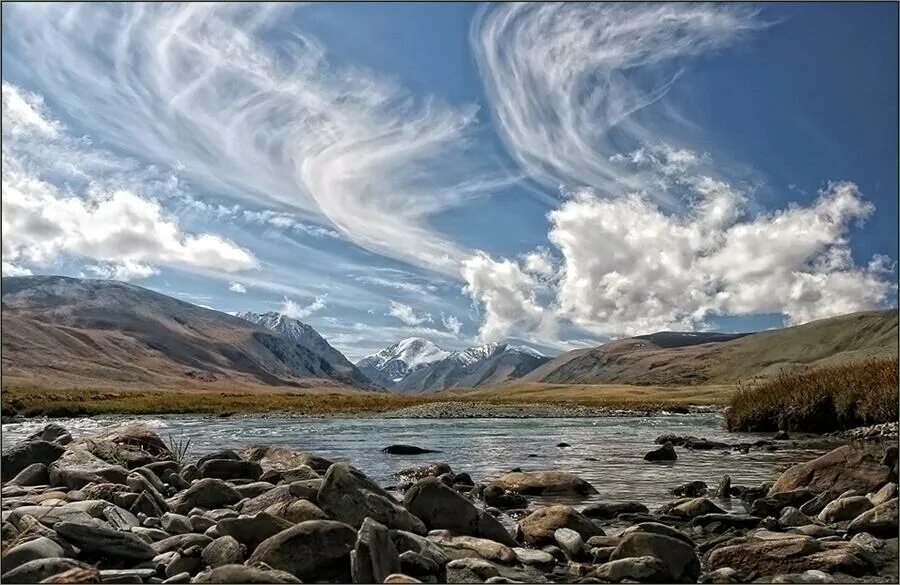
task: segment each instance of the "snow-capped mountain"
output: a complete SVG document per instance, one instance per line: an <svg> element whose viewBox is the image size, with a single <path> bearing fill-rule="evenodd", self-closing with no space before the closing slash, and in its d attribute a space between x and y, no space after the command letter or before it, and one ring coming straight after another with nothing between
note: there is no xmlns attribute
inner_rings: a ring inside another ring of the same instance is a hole
<svg viewBox="0 0 900 585"><path fill-rule="evenodd" d="M357 368L364 374L375 382L388 387L401 380L411 372L447 357L452 353L440 348L426 339L415 337L411 337L389 346L377 353L363 358L356 363Z"/></svg>
<svg viewBox="0 0 900 585"><path fill-rule="evenodd" d="M323 359L341 376L356 384L369 385L372 381L355 366L339 351L330 345L313 327L300 321L277 312L258 313L252 312L237 312L235 316L262 326L274 331L282 336L307 349Z"/></svg>
<svg viewBox="0 0 900 585"><path fill-rule="evenodd" d="M422 392L437 391L453 387L472 387L489 383L497 383L521 376L549 360L534 349L523 346L513 346L503 343L492 343L457 351L447 351L422 338L409 338L388 347L374 355L368 356L357 362L357 367L371 379L392 389L404 392Z"/></svg>

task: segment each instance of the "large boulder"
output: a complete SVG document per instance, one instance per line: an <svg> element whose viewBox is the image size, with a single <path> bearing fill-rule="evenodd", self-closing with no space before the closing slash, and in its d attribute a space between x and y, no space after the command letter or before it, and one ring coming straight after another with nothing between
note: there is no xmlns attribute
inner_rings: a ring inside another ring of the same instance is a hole
<svg viewBox="0 0 900 585"><path fill-rule="evenodd" d="M476 508L473 503L459 493L436 478L429 477L419 481L406 492L403 505L412 513L422 520L428 529L445 529L455 533L489 539L510 546L516 546L515 541L506 529L492 516Z"/></svg>
<svg viewBox="0 0 900 585"><path fill-rule="evenodd" d="M330 466L318 492L317 499L320 508L332 518L357 528L361 527L365 518L369 517L387 527L421 533L425 533L425 527L420 519L415 517L411 511L403 507L387 492L358 470L347 464L339 463Z"/></svg>
<svg viewBox="0 0 900 585"><path fill-rule="evenodd" d="M508 491L528 495L534 495L597 494L597 490L588 482L574 474L568 472L551 470L547 471L514 472L508 473L495 480L490 484Z"/></svg>
<svg viewBox="0 0 900 585"><path fill-rule="evenodd" d="M40 430L27 437L27 440L40 440L52 442L62 445L66 445L72 441L72 437L68 430L56 423L49 423Z"/></svg>
<svg viewBox="0 0 900 585"><path fill-rule="evenodd" d="M202 477L207 478L216 478L224 480L244 479L257 480L263 472L259 463L251 461L238 460L232 459L211 459L202 463L199 467L199 471Z"/></svg>
<svg viewBox="0 0 900 585"><path fill-rule="evenodd" d="M246 548L234 538L230 536L222 536L212 541L202 550L201 557L204 563L208 566L214 568L227 565L236 564L243 562L245 556Z"/></svg>
<svg viewBox="0 0 900 585"><path fill-rule="evenodd" d="M659 559L664 563L665 569L664 576L666 581L681 582L695 582L701 573L701 565L693 547L680 539L664 535L647 532L634 532L624 536L610 556L610 560L614 561L626 558L650 556Z"/></svg>
<svg viewBox="0 0 900 585"><path fill-rule="evenodd" d="M585 541L594 536L601 536L605 533L588 518L570 506L564 505L554 505L538 509L519 522L519 528L525 541L530 544L537 546L554 543L554 532L560 528L566 528L576 531Z"/></svg>
<svg viewBox="0 0 900 585"><path fill-rule="evenodd" d="M42 558L27 562L13 569L3 572L0 582L12 584L23 583L39 583L48 578L73 569L79 569L87 572L93 569L91 565L69 558Z"/></svg>
<svg viewBox="0 0 900 585"><path fill-rule="evenodd" d="M855 518L864 512L874 507L869 499L864 496L849 496L834 500L825 506L818 516L818 519L826 523L833 523L851 520Z"/></svg>
<svg viewBox="0 0 900 585"><path fill-rule="evenodd" d="M70 447L83 449L108 462L122 464L129 469L157 461L170 460L174 458L173 454L156 432L147 426L139 424L127 424L105 430L101 433L77 439L71 443Z"/></svg>
<svg viewBox="0 0 900 585"><path fill-rule="evenodd" d="M831 573L839 572L855 576L859 576L871 571L873 567L859 548L849 543L822 543L813 538L794 534L781 534L763 538L734 539L740 541L713 549L706 557L706 568L712 570L728 567L748 573L758 573L764 575L772 575L782 573L796 573L808 570L821 570ZM825 545L836 545L831 547Z"/></svg>
<svg viewBox="0 0 900 585"><path fill-rule="evenodd" d="M633 582L662 583L667 581L666 574L668 570L663 561L653 556L643 556L641 557L629 557L607 562L597 567L592 574L604 582L618 582L626 580Z"/></svg>
<svg viewBox="0 0 900 585"><path fill-rule="evenodd" d="M0 458L0 475L4 483L14 478L19 472L36 463L48 465L59 459L66 450L63 446L52 442L41 440L29 440L19 442L3 452Z"/></svg>
<svg viewBox="0 0 900 585"><path fill-rule="evenodd" d="M95 553L119 559L136 560L147 560L153 558L156 554L147 542L131 532L119 531L112 528L106 523L97 520L90 522L60 522L54 525L54 529L61 537L75 545L84 552Z"/></svg>
<svg viewBox="0 0 900 585"><path fill-rule="evenodd" d="M20 471L6 484L11 485L26 486L49 485L49 474L47 465L43 463L33 463Z"/></svg>
<svg viewBox="0 0 900 585"><path fill-rule="evenodd" d="M55 541L47 537L39 536L39 537L16 545L4 550L2 560L3 571L6 572L16 568L25 563L38 559L67 557L69 556L63 548Z"/></svg>
<svg viewBox="0 0 900 585"><path fill-rule="evenodd" d="M314 504L306 500L299 499L297 500L273 504L265 509L265 512L277 517L282 518L294 524L310 520L325 520L329 519L328 515Z"/></svg>
<svg viewBox="0 0 900 585"><path fill-rule="evenodd" d="M324 474L333 462L325 458L306 452L278 446L251 446L240 453L245 459L259 463L264 471L272 470L284 471L306 465L320 474Z"/></svg>
<svg viewBox="0 0 900 585"><path fill-rule="evenodd" d="M806 487L815 492L833 490L841 493L852 489L862 493L875 491L891 480L891 469L882 463L878 456L867 450L850 445L845 445L810 461L792 466L782 473L769 491L769 496L791 490Z"/></svg>
<svg viewBox="0 0 900 585"><path fill-rule="evenodd" d="M895 497L857 516L848 526L847 531L852 534L864 532L877 536L886 538L898 536L898 499Z"/></svg>
<svg viewBox="0 0 900 585"><path fill-rule="evenodd" d="M276 534L293 526L292 522L264 512L251 516L240 516L236 518L227 518L220 521L217 525L217 531L220 536L231 536L246 547L248 552L252 552L264 540Z"/></svg>
<svg viewBox="0 0 900 585"><path fill-rule="evenodd" d="M644 459L647 461L655 462L660 461L673 461L677 460L677 454L672 444L667 442L663 444L660 448L651 451L645 454Z"/></svg>
<svg viewBox="0 0 900 585"><path fill-rule="evenodd" d="M341 522L317 520L300 523L265 540L256 549L248 560L248 564L265 563L270 567L288 572L303 581L314 581L333 580L349 582L351 577L350 564L350 551L354 549L358 533L350 526Z"/></svg>
<svg viewBox="0 0 900 585"><path fill-rule="evenodd" d="M210 509L236 504L242 499L239 493L230 485L223 480L212 478L204 478L196 482L189 488L168 501L169 508L176 513L185 514L195 507Z"/></svg>
<svg viewBox="0 0 900 585"><path fill-rule="evenodd" d="M49 466L49 474L50 484L54 486L65 486L71 489L79 489L90 483L108 483L125 484L129 472L120 465L108 462L83 449L69 449Z"/></svg>
<svg viewBox="0 0 900 585"><path fill-rule="evenodd" d="M363 522L358 534L354 549L351 553L351 570L353 583L383 583L386 577L400 571L400 558L399 553L390 536L389 531L386 527L370 518L366 518Z"/></svg>

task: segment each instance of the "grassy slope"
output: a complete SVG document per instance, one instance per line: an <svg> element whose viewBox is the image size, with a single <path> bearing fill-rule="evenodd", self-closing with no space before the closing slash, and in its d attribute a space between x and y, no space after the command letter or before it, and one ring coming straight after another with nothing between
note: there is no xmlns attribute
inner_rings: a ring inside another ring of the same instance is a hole
<svg viewBox="0 0 900 585"><path fill-rule="evenodd" d="M673 348L664 348L630 339L614 342L599 348L571 352L557 358L526 376L522 381L573 384L612 384L663 385L730 384L759 377L766 378L776 375L781 371L794 371L897 355L898 314L896 310L857 313L813 322L799 326L753 334L732 341Z"/></svg>

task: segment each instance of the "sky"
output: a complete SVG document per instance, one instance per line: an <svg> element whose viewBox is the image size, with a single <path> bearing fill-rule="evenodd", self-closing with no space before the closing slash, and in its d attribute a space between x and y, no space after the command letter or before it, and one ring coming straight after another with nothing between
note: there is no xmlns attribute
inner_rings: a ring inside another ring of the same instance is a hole
<svg viewBox="0 0 900 585"><path fill-rule="evenodd" d="M624 336L667 330L751 331L783 326L865 309L896 306L898 231L898 6L890 3L780 4L253 4L3 4L2 13L2 275L53 274L125 280L218 311L278 311L309 323L354 361L405 337L422 336L449 350L500 340L529 345L550 355Z"/></svg>

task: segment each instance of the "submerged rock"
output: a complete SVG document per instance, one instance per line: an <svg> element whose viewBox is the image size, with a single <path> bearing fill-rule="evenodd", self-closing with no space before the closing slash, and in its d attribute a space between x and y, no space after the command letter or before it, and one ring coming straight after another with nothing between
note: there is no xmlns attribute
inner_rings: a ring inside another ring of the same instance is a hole
<svg viewBox="0 0 900 585"><path fill-rule="evenodd" d="M536 471L524 472L523 471L507 473L489 484L511 492L528 495L596 494L597 490L588 482L574 474L562 471Z"/></svg>
<svg viewBox="0 0 900 585"><path fill-rule="evenodd" d="M649 452L645 454L644 459L651 462L660 461L673 461L678 459L677 454L672 444L667 442L663 444L660 448Z"/></svg>

